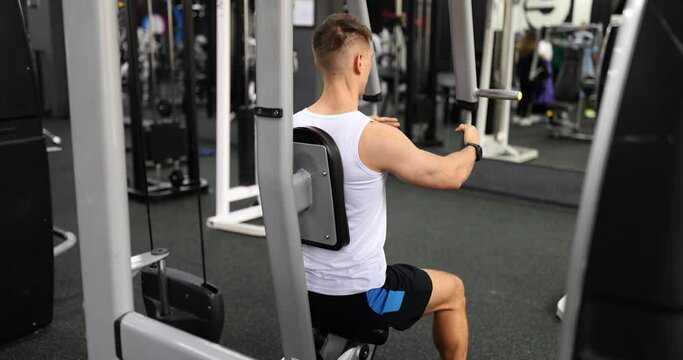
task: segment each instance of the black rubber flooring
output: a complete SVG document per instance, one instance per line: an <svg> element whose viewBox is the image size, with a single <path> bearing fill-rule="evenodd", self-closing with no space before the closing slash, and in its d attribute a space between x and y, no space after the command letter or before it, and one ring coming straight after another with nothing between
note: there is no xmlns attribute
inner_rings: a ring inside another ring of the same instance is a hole
<svg viewBox="0 0 683 360"><path fill-rule="evenodd" d="M539 157L527 164L574 171L585 172L587 166L588 158L591 146L591 141L587 141L557 138L553 138L548 135L548 127L546 123L538 123L528 126L522 126L511 123L509 142L512 145L538 149ZM593 127L586 130L587 133L593 133ZM590 125L594 125L595 120L591 120Z"/></svg>
<svg viewBox="0 0 683 360"><path fill-rule="evenodd" d="M389 229L386 252L389 263L406 263L453 272L463 278L466 286L470 329L469 359L556 359L560 323L554 316L556 301L562 296L570 243L577 210L528 202L466 190L455 192L433 191L413 188L390 177L387 188ZM281 348L267 250L265 240L206 229L208 276L225 294L226 316L222 344L258 359L281 359ZM51 325L33 335L0 348L0 359L86 359L86 352L78 249L73 249L55 260L54 320ZM196 198L188 197L153 204L152 213L156 244L172 249L168 265L197 274L201 272L197 230ZM45 123L48 128L65 139L64 152L50 154L54 224L75 231L77 227L70 142L67 121L52 120ZM376 359L434 359L438 357L431 340L431 318L425 318L406 332L392 331L388 343L380 348ZM148 249L144 204L130 201L132 252L142 252ZM202 176L214 182L214 158L202 158ZM204 216L213 215L214 203L213 194L204 194ZM139 279L135 279L137 311L142 311L139 292Z"/></svg>

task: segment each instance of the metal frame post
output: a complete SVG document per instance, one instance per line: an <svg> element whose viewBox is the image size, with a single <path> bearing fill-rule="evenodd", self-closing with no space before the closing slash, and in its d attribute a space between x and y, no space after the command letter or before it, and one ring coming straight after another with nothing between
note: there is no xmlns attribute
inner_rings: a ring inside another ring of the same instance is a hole
<svg viewBox="0 0 683 360"><path fill-rule="evenodd" d="M216 122L217 126L216 160L216 211L218 215L227 215L229 211L229 203L226 197L226 192L229 187L230 157L230 90L231 75L230 66L231 62L230 55L230 41L231 11L230 0L218 0L216 4L216 83Z"/></svg>
<svg viewBox="0 0 683 360"><path fill-rule="evenodd" d="M418 0L407 0L407 5L406 17L407 19L407 37L406 46L407 60L405 77L406 89L405 95L404 122L403 130L405 134L409 139L413 140L413 127L416 123L415 118L415 69L415 62L414 58L415 42L417 34L414 17L415 15L415 2ZM398 80L394 89L394 93L398 95ZM395 104L398 108L398 99Z"/></svg>
<svg viewBox="0 0 683 360"><path fill-rule="evenodd" d="M145 179L146 166L145 161L143 120L139 77L138 52L139 47L137 33L138 16L137 1L129 0L126 2L127 20L128 42L128 96L132 138L131 138L133 161L133 188L140 192L145 192L147 185Z"/></svg>
<svg viewBox="0 0 683 360"><path fill-rule="evenodd" d="M513 15L514 17L514 9L517 4L517 0L505 0L503 22L503 28L501 38L502 42L499 67L500 82L497 87L508 89L512 87L515 46L515 33ZM495 103L495 115L498 120L494 129L495 140L506 145L508 144L509 128L511 104L509 100L502 100Z"/></svg>
<svg viewBox="0 0 683 360"><path fill-rule="evenodd" d="M187 159L188 178L190 182L190 186L197 186L197 191L201 191L201 180L199 177L199 159L198 148L196 111L194 90L196 82L196 74L194 54L194 19L192 11L192 0L182 0L184 23L184 30L183 28L185 56L183 63L185 68L184 85L184 98L185 122L188 148Z"/></svg>
<svg viewBox="0 0 683 360"><path fill-rule="evenodd" d="M313 338L303 261L301 240L293 187L293 133L292 128L293 106L293 44L292 1L257 0L256 13L259 17L256 23L257 53L256 75L259 94L256 111L258 180L262 202L281 336L285 359L315 360Z"/></svg>
<svg viewBox="0 0 683 360"><path fill-rule="evenodd" d="M230 0L218 0L216 4L216 52L217 56L216 67L217 78L216 95L216 203L216 215L207 219L207 225L211 228L254 236L265 237L265 230L264 226L245 223L248 221L262 217L262 210L260 204L235 211L230 211L230 203L235 201L258 197L259 189L257 185L230 187L230 170L231 166L230 139L231 95L230 91L231 77L231 19L231 5Z"/></svg>
<svg viewBox="0 0 683 360"><path fill-rule="evenodd" d="M483 48L479 84L479 88L489 88L491 81L491 70L493 58L493 53L495 30L494 23L497 19L494 18L498 13L497 4L499 0L487 0L487 10L485 24ZM486 133L486 121L488 113L488 98L482 98L480 102L476 117L476 126L479 132L483 135Z"/></svg>
<svg viewBox="0 0 683 360"><path fill-rule="evenodd" d="M377 64L376 57L373 56L372 67L363 97L363 100L373 103L373 114L377 116L377 105L382 99L382 93ZM362 23L371 31L371 24L366 0L347 0L347 4L349 12L359 18ZM374 42L371 41L370 46L374 46Z"/></svg>
<svg viewBox="0 0 683 360"><path fill-rule="evenodd" d="M133 309L130 250L129 218L126 183L125 153L121 101L121 82L119 65L118 26L114 2L66 0L64 4L64 23L67 60L76 196L80 242L79 241L88 355L92 359L115 359L115 347L114 320Z"/></svg>
<svg viewBox="0 0 683 360"><path fill-rule="evenodd" d="M212 117L215 115L216 97L216 48L216 12L218 5L214 5L217 1L206 1L206 9L208 21L208 33L207 35L209 47L208 45L207 88L207 94L206 117Z"/></svg>
<svg viewBox="0 0 683 360"><path fill-rule="evenodd" d="M473 28L471 0L449 0L449 12L451 35L451 44L455 78L456 84L456 104L466 110L463 115L466 123L471 124L472 118L472 113L476 108L478 100L476 93L477 89L476 80L476 67Z"/></svg>

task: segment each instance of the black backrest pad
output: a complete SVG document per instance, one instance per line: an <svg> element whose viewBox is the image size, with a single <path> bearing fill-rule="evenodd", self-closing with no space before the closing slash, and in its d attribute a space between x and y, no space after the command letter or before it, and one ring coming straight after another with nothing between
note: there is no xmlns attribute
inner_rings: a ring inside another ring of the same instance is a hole
<svg viewBox="0 0 683 360"><path fill-rule="evenodd" d="M294 128L294 172L304 168L311 176L312 190L312 204L308 209L299 214L299 220L302 239L302 243L331 250L338 250L347 245L350 241L344 194L344 181L342 161L339 151L333 139L324 131L315 127Z"/></svg>

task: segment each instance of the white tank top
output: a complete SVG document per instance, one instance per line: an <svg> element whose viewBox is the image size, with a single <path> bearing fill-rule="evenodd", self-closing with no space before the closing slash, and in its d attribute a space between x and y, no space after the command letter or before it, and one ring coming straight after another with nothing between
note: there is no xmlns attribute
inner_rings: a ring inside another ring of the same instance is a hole
<svg viewBox="0 0 683 360"><path fill-rule="evenodd" d="M366 125L372 120L361 112L357 111L333 115L316 114L304 109L293 116L293 127L315 126L329 134L334 140L341 154L344 176L344 195L351 243L338 251L334 251L303 245L303 254L308 290L322 294L339 296L361 293L384 285L386 273L386 261L383 247L386 239L386 199L385 186L386 174L373 171L363 164L359 155L359 140Z"/></svg>

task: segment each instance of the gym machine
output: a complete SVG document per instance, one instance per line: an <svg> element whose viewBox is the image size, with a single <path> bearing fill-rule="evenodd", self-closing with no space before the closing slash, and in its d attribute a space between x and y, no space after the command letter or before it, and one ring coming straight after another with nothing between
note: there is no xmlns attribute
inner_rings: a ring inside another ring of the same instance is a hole
<svg viewBox="0 0 683 360"><path fill-rule="evenodd" d="M513 76L515 36L516 24L515 19L520 18L517 13L522 5L519 0L488 0L480 80L480 87L485 88L491 84L492 63L494 56L494 39L496 31L501 30L501 48L498 67L499 82L502 87L508 89L512 86ZM494 104L493 125L493 134L486 134L488 110L488 99L483 98L476 116L476 127L482 135L482 145L484 157L493 159L518 163L530 161L539 157L536 149L509 145L510 101L500 101ZM514 97L509 97L508 100L520 100L523 94L519 93Z"/></svg>
<svg viewBox="0 0 683 360"><path fill-rule="evenodd" d="M247 222L262 217L261 204L256 204L237 210L231 210L231 203L237 201L258 198L260 190L256 184L230 187L231 161L231 129L230 125L231 115L231 75L231 9L229 1L217 1L216 9L216 121L216 214L207 219L207 226L214 229L261 237L265 236L265 229L263 225L251 224ZM245 116L249 118L238 125L242 126L253 122L253 117L251 109L238 109L238 112L247 112L237 116ZM255 136L248 132L240 137L240 143L245 142L253 148L253 142L246 137ZM244 15L243 26L247 29L248 13L248 4L244 4ZM248 156L249 147L241 146L240 156ZM242 33L246 37L248 33L245 29ZM248 71L246 66L243 71Z"/></svg>
<svg viewBox="0 0 683 360"><path fill-rule="evenodd" d="M592 48L602 43L602 24L575 25L571 24L563 24L558 26L547 27L542 30L545 40L560 48L564 49L564 57L563 62L555 81L555 102L547 112L549 133L550 137L578 140L591 141L594 136L590 133L586 133L582 126L583 119L588 97L595 93L598 73L594 72L584 75L584 61L587 54L592 60ZM585 39L572 39L567 37L579 31L591 32L592 37Z"/></svg>
<svg viewBox="0 0 683 360"><path fill-rule="evenodd" d="M71 106L75 177L80 237L86 240L80 242L84 304L89 358L151 359L246 359L246 357L153 319L134 312L131 275L146 265L157 263L161 267L168 252L157 251L131 257L127 201L125 183L124 138L121 125L120 78L115 60L117 53L115 8L103 3L66 0L64 13ZM324 200L323 196L310 197L316 191L316 182L325 177L329 187L332 172L315 168L326 161L307 164L311 170L293 172L292 91L292 9L290 1L273 2L257 1L258 22L256 27L257 45L257 84L260 89L256 111L258 171L258 184L260 188L282 340L285 359L316 359L301 251L302 237L322 241L343 241L343 233L329 231L321 226L306 227L305 210L319 207L309 205ZM506 97L517 96L515 92L475 90L474 53L470 4L468 0L452 0L450 14L454 45L462 52L456 52L456 76L459 99L474 108L478 96ZM328 221L313 220L313 224L334 224L335 229L344 229L337 219L338 211L323 211L318 214ZM358 359L369 355L368 343L349 348ZM303 157L325 154L317 144L302 144L316 150ZM339 334L327 334L325 344L340 343L331 339ZM374 336L370 341L379 344L382 337ZM334 202L339 205L344 203L337 198Z"/></svg>
<svg viewBox="0 0 683 360"><path fill-rule="evenodd" d="M659 65L663 58L671 65L683 61L677 40L682 36L680 27L669 27L683 11L683 4L658 0L631 0L624 14L624 22L615 48L622 55L613 59L604 99L605 108L620 111L602 111L590 160L568 279L569 291L567 319L563 325L561 359L605 357L675 359L683 357L680 339L681 306L678 240L680 236L681 164L680 89L683 77L680 67ZM80 234L85 241L80 242L88 352L90 358L151 359L248 359L244 356L133 312L131 271L144 263L163 260L163 254L131 259L125 179L124 143L121 122L119 75L114 59L117 55L115 9L107 3L66 0L64 11L70 87L75 176ZM307 177L303 170L293 175L292 91L291 2L283 1L275 4L257 1L259 49L257 83L272 85L260 93L257 113L259 172L273 278L285 359L315 360L314 346L300 246L304 230L297 214L313 201L303 185L313 183L313 176ZM466 20L470 8L467 0L451 0L451 19ZM461 99L477 103L474 74L457 78L463 92L466 79L471 86ZM458 21L454 27L467 41L467 21ZM641 119L654 109L659 114L644 128ZM460 75L474 54L456 63ZM650 183L647 191L632 191ZM650 84L650 91L642 91L642 84ZM616 171L628 169L628 177Z"/></svg>
<svg viewBox="0 0 683 360"><path fill-rule="evenodd" d="M79 241L80 249L88 354L92 359L247 359L245 357L195 336L133 311L132 280L131 275L146 266L155 263L161 267L168 253L153 252L131 257L127 193L126 189L124 136L122 120L120 76L118 66L117 25L115 7L105 2L85 2L70 0L64 2L64 12L71 113L76 195L80 236L88 241Z"/></svg>
<svg viewBox="0 0 683 360"><path fill-rule="evenodd" d="M156 101L154 80L156 68L154 32L154 21L149 20L147 30L150 50L148 69L148 103L153 104L153 120L149 123L145 122L142 100L143 91L140 82L140 72L137 31L139 20L137 1L127 0L126 6L128 82L127 83L132 151L133 175L128 187L130 196L141 201L147 196L152 199L158 199L180 195L208 189L208 182L198 177L199 165L198 155L196 151L197 134L195 96L194 91L196 80L194 53L193 11L189 3L183 6L184 36L184 51L183 65L184 95L183 99L184 121L182 125L175 117L177 100L175 96L175 71L174 16L171 10L171 1L167 1L169 30L170 84L171 99L167 101L162 100ZM153 162L157 177L146 181L147 165L148 160ZM168 179L162 180L161 167L170 160L173 168L168 174ZM150 19L152 14L151 0L148 0L147 6ZM186 162L187 174L181 169L182 161ZM168 119L158 119L159 115L172 118Z"/></svg>

